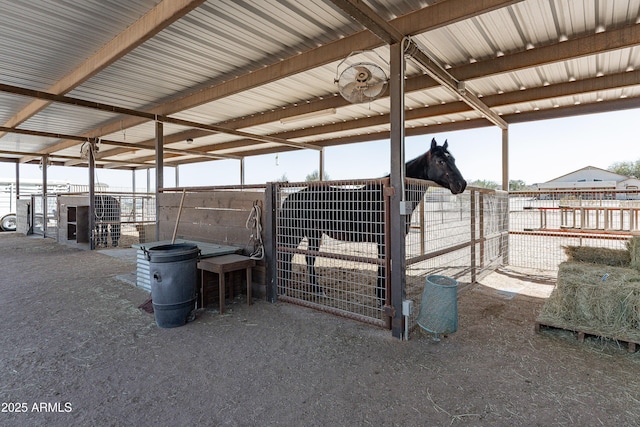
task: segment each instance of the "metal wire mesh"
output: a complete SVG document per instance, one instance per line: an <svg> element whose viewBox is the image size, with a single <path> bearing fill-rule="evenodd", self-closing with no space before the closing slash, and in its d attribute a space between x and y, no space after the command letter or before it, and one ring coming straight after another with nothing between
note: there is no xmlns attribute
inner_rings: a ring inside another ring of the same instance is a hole
<svg viewBox="0 0 640 427"><path fill-rule="evenodd" d="M156 221L155 204L155 195L143 193L96 193L94 201L95 219L95 234L96 248L107 247L129 247L133 244L155 240L155 225Z"/></svg>
<svg viewBox="0 0 640 427"><path fill-rule="evenodd" d="M275 187L276 202L275 249L278 299L313 307L376 324L386 324L387 318L382 306L388 294L388 257L387 253L389 208L385 191L388 180L374 181L280 184ZM435 273L468 283L493 270L504 262L508 240L507 193L473 189L456 196L430 182L408 179L406 185L406 203L414 212L406 217L406 297L419 305L426 277ZM410 319L411 328L415 327L417 314L416 309Z"/></svg>
<svg viewBox="0 0 640 427"><path fill-rule="evenodd" d="M330 311L371 323L384 324L380 299L385 294L378 288L384 284L385 242L385 214L387 210L384 195L385 180L369 181L322 182L289 184L279 184L276 190L276 234L275 238L279 299Z"/></svg>
<svg viewBox="0 0 640 427"><path fill-rule="evenodd" d="M20 198L29 197L31 200L32 211L30 220L32 225L31 230L32 233L48 237L57 238L58 228L57 205L57 194L47 194L45 199L43 194L31 194Z"/></svg>
<svg viewBox="0 0 640 427"><path fill-rule="evenodd" d="M406 299L414 301L414 311L408 319L408 329L412 330L416 327L419 310L427 276L434 275L442 275L457 280L461 288L480 279L505 263L508 246L508 198L506 192L468 187L463 194L453 195L447 190L425 181L407 180L407 189L411 199L422 199L408 220L406 282Z"/></svg>
<svg viewBox="0 0 640 427"><path fill-rule="evenodd" d="M509 265L547 270L557 270L560 263L567 259L562 246L585 246L624 249L629 238L639 231L640 195L638 191L619 191L611 190L606 192L598 191L558 191L536 192L512 192L509 200L510 244Z"/></svg>

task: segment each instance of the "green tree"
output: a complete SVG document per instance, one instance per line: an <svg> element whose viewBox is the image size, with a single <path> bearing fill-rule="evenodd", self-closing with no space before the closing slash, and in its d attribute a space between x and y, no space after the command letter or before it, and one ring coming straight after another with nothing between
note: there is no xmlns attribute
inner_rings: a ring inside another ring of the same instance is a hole
<svg viewBox="0 0 640 427"><path fill-rule="evenodd" d="M609 166L608 170L621 175L628 176L640 177L640 160L637 160L634 162L629 161L625 162L616 162Z"/></svg>
<svg viewBox="0 0 640 427"><path fill-rule="evenodd" d="M492 189L500 189L501 187L500 185L493 181L485 180L475 180L471 182L470 181L469 185L476 187Z"/></svg>
<svg viewBox="0 0 640 427"><path fill-rule="evenodd" d="M527 185L523 180L510 180L509 183L509 190L512 191L518 191L526 189Z"/></svg>
<svg viewBox="0 0 640 427"><path fill-rule="evenodd" d="M307 175L305 179L306 183L307 182L319 181L319 171L315 169L312 173ZM330 178L326 171L325 171L323 175L323 180L329 180Z"/></svg>

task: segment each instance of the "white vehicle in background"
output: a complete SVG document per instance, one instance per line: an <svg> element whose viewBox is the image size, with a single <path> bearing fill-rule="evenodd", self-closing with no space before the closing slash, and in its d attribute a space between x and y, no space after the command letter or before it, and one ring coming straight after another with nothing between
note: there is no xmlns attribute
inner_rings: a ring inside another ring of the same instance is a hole
<svg viewBox="0 0 640 427"><path fill-rule="evenodd" d="M0 178L0 231L16 231L17 194L15 180ZM20 180L20 198L35 194L42 194L43 187L41 181L30 179L32 180ZM65 193L70 191L71 185L63 181L49 181L47 186L48 188L48 193Z"/></svg>

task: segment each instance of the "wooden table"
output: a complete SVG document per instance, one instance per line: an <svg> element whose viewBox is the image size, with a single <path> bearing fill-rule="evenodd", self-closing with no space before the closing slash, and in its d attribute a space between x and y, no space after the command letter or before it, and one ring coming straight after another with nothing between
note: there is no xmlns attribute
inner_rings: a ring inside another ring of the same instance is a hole
<svg viewBox="0 0 640 427"><path fill-rule="evenodd" d="M252 269L255 265L256 261L246 256L235 254L230 254L203 259L198 262L197 266L201 271L201 290L200 294L201 302L200 306L204 307L204 272L207 271L219 274L219 295L220 313L223 314L225 309L225 290L226 286L225 277L225 273L246 269L247 293L247 302L250 306L252 303L251 291L252 285Z"/></svg>

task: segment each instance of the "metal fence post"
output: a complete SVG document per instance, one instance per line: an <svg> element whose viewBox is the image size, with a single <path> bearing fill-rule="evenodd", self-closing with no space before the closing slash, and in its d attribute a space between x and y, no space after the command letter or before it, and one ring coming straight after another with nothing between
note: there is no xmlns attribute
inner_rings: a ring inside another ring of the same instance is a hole
<svg viewBox="0 0 640 427"><path fill-rule="evenodd" d="M476 206L476 190L471 188L470 195L470 259L471 279L471 283L475 283L477 279L476 250L476 215L477 211Z"/></svg>
<svg viewBox="0 0 640 427"><path fill-rule="evenodd" d="M273 183L267 183L265 191L265 233L263 237L266 263L266 299L270 302L276 302L277 298L277 261L276 238L276 226L277 222L276 213L277 202L276 204L277 186Z"/></svg>

